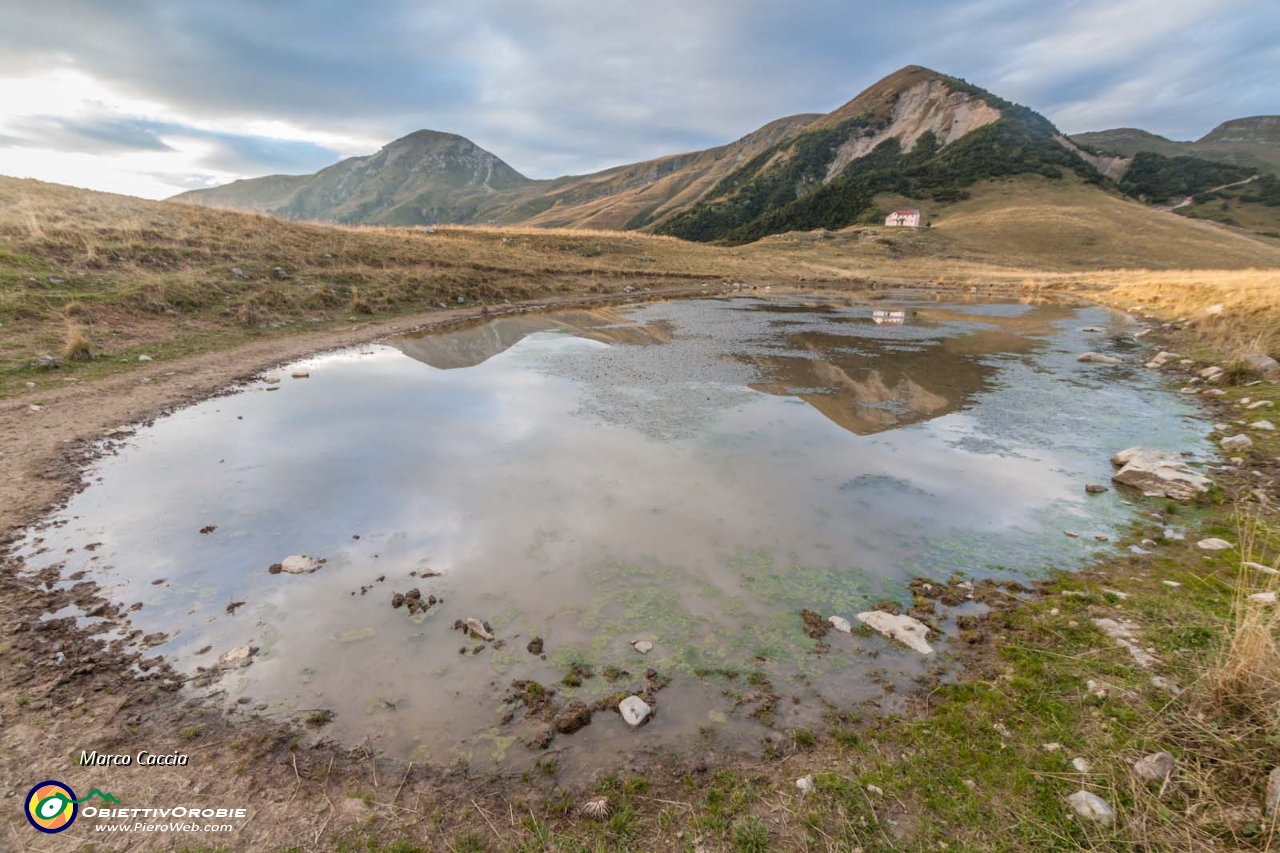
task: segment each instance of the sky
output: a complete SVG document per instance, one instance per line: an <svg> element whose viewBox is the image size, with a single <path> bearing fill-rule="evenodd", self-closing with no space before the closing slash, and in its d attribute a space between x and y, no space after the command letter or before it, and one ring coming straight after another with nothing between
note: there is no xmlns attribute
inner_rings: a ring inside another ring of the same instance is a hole
<svg viewBox="0 0 1280 853"><path fill-rule="evenodd" d="M470 0L446 3L429 0L38 0L0 2L0 173L153 198L263 174L312 172L348 156L372 153L392 139L423 128L463 134L531 178L587 173L610 166L729 142L784 114L831 111L880 78L907 64L923 65L967 80L1044 113L1067 133L1135 126L1176 139L1196 139L1227 118L1280 113L1280 2L1269 0L932 0L877 2L826 0Z"/></svg>

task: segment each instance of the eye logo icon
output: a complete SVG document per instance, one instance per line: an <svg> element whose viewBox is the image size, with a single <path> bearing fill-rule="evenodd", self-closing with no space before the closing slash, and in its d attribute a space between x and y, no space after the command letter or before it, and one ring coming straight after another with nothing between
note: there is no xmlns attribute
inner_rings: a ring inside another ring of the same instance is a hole
<svg viewBox="0 0 1280 853"><path fill-rule="evenodd" d="M78 805L73 791L63 783L51 780L40 783L32 788L26 798L25 814L31 825L41 832L53 834L67 829L74 821L78 813Z"/></svg>
<svg viewBox="0 0 1280 853"><path fill-rule="evenodd" d="M54 780L50 780L35 785L29 792L26 798L24 812L30 824L39 831L50 834L58 833L70 827L77 817L80 803L90 800L96 796L108 803L119 803L118 799L95 788L84 798L76 799L74 792L65 784Z"/></svg>

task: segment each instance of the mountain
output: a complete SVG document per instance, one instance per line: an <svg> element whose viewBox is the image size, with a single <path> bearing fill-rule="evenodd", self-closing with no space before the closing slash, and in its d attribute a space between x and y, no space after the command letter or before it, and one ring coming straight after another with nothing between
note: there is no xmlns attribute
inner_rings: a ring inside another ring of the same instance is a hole
<svg viewBox="0 0 1280 853"><path fill-rule="evenodd" d="M1076 143L1098 151L1131 157L1142 152L1159 154L1167 157L1190 156L1251 168L1280 175L1280 116L1272 115L1235 119L1222 123L1198 140L1189 142L1176 141L1135 128L1123 128L1077 134L1071 137Z"/></svg>
<svg viewBox="0 0 1280 853"><path fill-rule="evenodd" d="M180 201L223 207L256 210L287 218L320 220L351 224L413 225L422 223L475 221L481 208L495 196L516 191L535 183L489 152L459 135L422 130L391 142L373 155L349 158L309 176L274 176L238 181L220 188L187 192L175 198Z"/></svg>
<svg viewBox="0 0 1280 853"><path fill-rule="evenodd" d="M176 196L177 201L260 211L285 218L401 226L442 223L515 225L619 230L640 229L696 241L741 244L771 234L883 221L886 199L912 207L963 200L979 182L1037 177L1063 185L1074 180L1101 190L1116 189L1144 203L1188 206L1188 199L1254 178L1253 167L1225 159L1209 160L1187 153L1187 145L1218 151L1273 153L1280 130L1273 116L1227 122L1197 143L1179 143L1131 129L1065 138L1047 118L966 82L919 66L908 66L882 79L828 115L802 114L778 119L726 145L616 167L592 174L544 180L529 180L493 154L458 135L423 130L394 141L371 156L350 158L312 175L261 177Z"/></svg>
<svg viewBox="0 0 1280 853"><path fill-rule="evenodd" d="M774 146L726 177L702 201L658 227L658 232L698 241L719 240L742 244L779 231L841 227L861 221L874 222L884 216L876 203L877 195L888 194L941 201L964 198L968 187L981 180L1033 173L1057 180L1070 171L1085 181L1102 184L1103 175L1059 139L1060 134L1046 118L963 81L912 65L880 81L837 110L817 120L796 137Z"/></svg>

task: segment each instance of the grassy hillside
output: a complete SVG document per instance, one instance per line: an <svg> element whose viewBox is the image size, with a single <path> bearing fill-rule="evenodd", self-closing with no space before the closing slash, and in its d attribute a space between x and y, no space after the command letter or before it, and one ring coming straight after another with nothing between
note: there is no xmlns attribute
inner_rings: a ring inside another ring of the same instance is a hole
<svg viewBox="0 0 1280 853"><path fill-rule="evenodd" d="M443 227L428 235L415 229L327 226L181 204L150 201L0 177L0 395L24 386L129 369L144 354L156 359L227 347L252 338L297 333L446 306L453 309L563 293L617 292L629 284L642 288L724 280L759 284L810 283L1021 283L1071 275L1078 278L1117 269L1280 268L1280 243L1146 207L1067 174L1060 178L1022 176L971 184L964 199L921 202L933 228L915 230L859 226L837 231L789 232L734 249L632 232ZM43 372L28 366L31 359L45 352L64 359L61 371ZM899 205L902 198L880 193L871 200L874 209Z"/></svg>
<svg viewBox="0 0 1280 853"><path fill-rule="evenodd" d="M93 192L34 181L0 178L0 392L24 381L48 381L48 375L25 366L38 353L69 356L58 375L102 373L127 367L143 354L156 358L221 347L249 338L321 328L325 325L413 311L491 304L558 293L620 290L629 283L639 286L691 283L716 275L766 275L770 268L705 247L650 235L592 231L440 229L433 235L407 229L337 227L290 222L261 215ZM69 352L69 341L86 340L85 352Z"/></svg>

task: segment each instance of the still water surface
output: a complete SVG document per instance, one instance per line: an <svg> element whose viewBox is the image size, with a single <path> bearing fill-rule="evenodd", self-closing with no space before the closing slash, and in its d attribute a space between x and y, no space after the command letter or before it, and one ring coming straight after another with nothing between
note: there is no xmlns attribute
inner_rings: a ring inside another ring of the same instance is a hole
<svg viewBox="0 0 1280 853"><path fill-rule="evenodd" d="M633 733L612 713L555 746L585 745L605 760L616 747L690 742L709 726L724 740L759 738L748 685L706 671L762 672L783 698L776 726L811 725L825 707L882 698L881 678L905 680L924 672L919 657L876 638L831 635L825 656L800 629L800 608L849 617L882 599L906 600L911 577L1034 577L1051 567L1079 565L1135 512L1123 495L1085 496L1084 483L1109 479L1108 456L1126 446L1201 447L1202 424L1147 371L1076 363L1086 349L1130 356L1123 318L1097 308L1048 303L946 301L907 293L869 303L816 294L773 298L722 298L518 317L321 356L266 375L271 378L156 421L93 466L90 486L25 546L30 567L64 562L64 576L83 570L122 603L142 602L132 627L171 635L157 650L186 672L215 665L221 652L249 643L260 648L252 666L225 674L216 685L239 710L285 716L323 707L337 714L326 734L421 762L522 766L536 755L520 744L521 724L501 725L503 692L516 677L556 683L576 662L631 671L614 685L597 676L558 695L592 700L636 681L649 666L672 678L651 724ZM488 620L504 644L481 649L450 626L469 615ZM415 587L444 601L416 616L390 606L391 594ZM267 568L291 553L326 559L314 575L270 574ZM545 659L525 650L534 635L545 639ZM643 658L629 644L642 638L656 646Z"/></svg>

